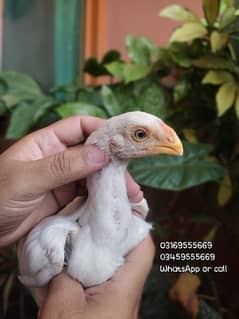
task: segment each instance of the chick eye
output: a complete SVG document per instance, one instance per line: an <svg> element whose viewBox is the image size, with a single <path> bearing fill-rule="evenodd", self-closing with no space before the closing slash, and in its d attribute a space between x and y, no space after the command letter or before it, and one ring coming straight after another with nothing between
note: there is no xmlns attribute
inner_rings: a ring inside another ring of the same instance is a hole
<svg viewBox="0 0 239 319"><path fill-rule="evenodd" d="M140 141L144 140L147 136L147 134L143 129L139 129L134 132L134 136L135 140Z"/></svg>

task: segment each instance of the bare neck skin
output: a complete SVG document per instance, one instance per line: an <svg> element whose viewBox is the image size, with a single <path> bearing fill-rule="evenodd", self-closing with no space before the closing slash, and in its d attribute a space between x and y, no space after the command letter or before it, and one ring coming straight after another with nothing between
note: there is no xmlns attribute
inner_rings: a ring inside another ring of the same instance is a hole
<svg viewBox="0 0 239 319"><path fill-rule="evenodd" d="M107 241L111 240L113 242L121 241L125 234L128 223L131 216L131 211L128 199L125 180L125 172L127 167L128 161L118 159L112 157L110 163L99 172L95 173L88 177L87 184L89 195L86 204L87 208L91 213L89 221L89 224L92 231L92 236L98 241Z"/></svg>
<svg viewBox="0 0 239 319"><path fill-rule="evenodd" d="M112 154L109 141L111 137L105 129L103 128L95 132L87 139L86 144L95 144L111 158L109 164L99 171L87 177L88 198L81 208L70 217L75 220L79 217L81 225L89 225L92 238L97 242L105 242L105 246L109 245L109 243L115 244L120 241L125 237L131 216L131 210L127 194L125 178L125 172L128 164L128 160L122 159ZM81 213L84 217L80 217Z"/></svg>

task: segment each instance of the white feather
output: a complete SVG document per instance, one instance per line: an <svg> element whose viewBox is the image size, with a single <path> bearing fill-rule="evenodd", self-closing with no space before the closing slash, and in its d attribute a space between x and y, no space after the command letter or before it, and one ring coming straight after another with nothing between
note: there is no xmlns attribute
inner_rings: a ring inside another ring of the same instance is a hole
<svg viewBox="0 0 239 319"><path fill-rule="evenodd" d="M151 225L140 218L132 214L132 209L136 210L145 217L148 211L146 199L137 204L130 203L127 194L125 179L125 173L129 158L134 157L146 156L147 152L134 144L127 134L129 128L136 126L143 126L156 130L159 134L164 135L161 125L162 121L154 116L141 112L132 112L109 119L104 125L90 136L86 143L97 145L112 158L110 163L100 171L87 178L88 197L85 203L70 216L55 216L47 218L31 231L26 240L20 247L18 257L19 261L20 279L25 285L38 287L47 284L53 276L61 272L64 265L64 254L66 244L70 250L67 271L71 276L79 281L86 287L102 283L111 277L120 265L124 262L124 258L139 242L143 240L151 229Z"/></svg>

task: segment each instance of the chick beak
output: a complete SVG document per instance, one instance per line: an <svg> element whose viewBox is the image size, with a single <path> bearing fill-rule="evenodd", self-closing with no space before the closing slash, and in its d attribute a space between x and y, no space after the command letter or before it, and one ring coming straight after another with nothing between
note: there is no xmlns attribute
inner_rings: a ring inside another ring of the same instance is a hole
<svg viewBox="0 0 239 319"><path fill-rule="evenodd" d="M160 154L172 155L177 156L183 155L183 147L182 143L176 133L172 128L168 126L164 123L160 122L160 136L158 132L154 134L156 142L155 144L148 146L147 150L153 155Z"/></svg>

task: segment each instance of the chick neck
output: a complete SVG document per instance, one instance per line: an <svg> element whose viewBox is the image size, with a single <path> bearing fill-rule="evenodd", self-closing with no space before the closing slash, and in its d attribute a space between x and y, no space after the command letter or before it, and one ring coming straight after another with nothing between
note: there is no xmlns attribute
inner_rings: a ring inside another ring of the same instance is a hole
<svg viewBox="0 0 239 319"><path fill-rule="evenodd" d="M106 241L109 245L109 241L116 242L120 241L125 234L131 215L131 211L127 193L125 176L128 160L120 159L111 155L109 163L101 170L87 177L88 197L86 203L86 209L90 212L89 221L92 237L99 242Z"/></svg>

